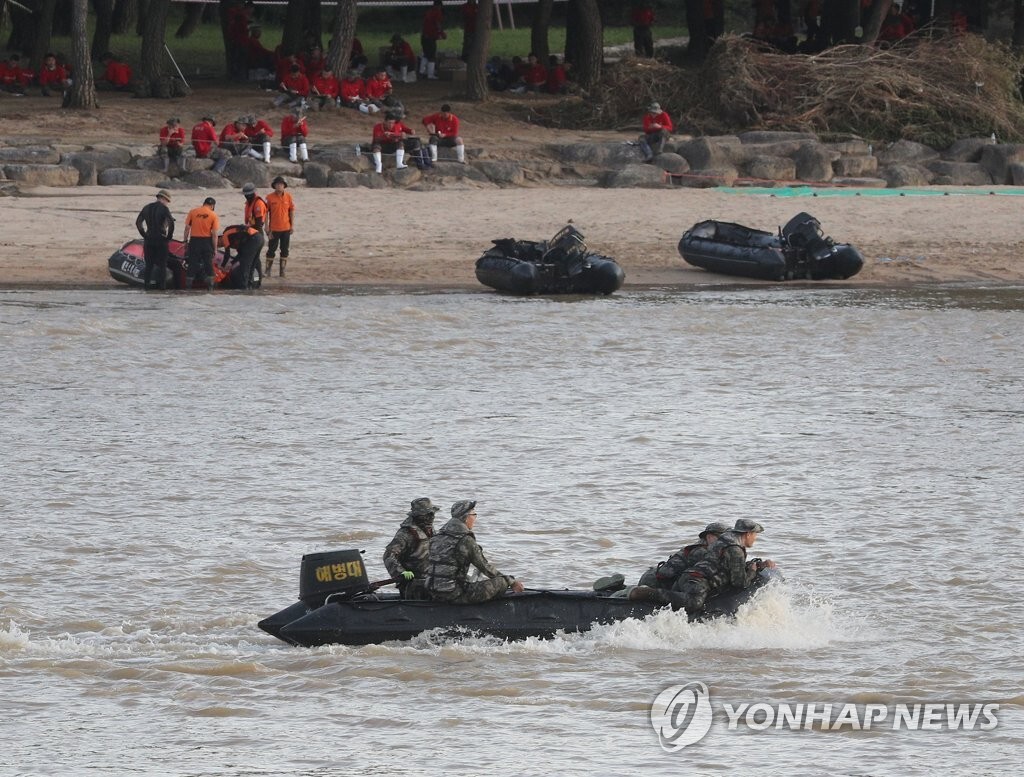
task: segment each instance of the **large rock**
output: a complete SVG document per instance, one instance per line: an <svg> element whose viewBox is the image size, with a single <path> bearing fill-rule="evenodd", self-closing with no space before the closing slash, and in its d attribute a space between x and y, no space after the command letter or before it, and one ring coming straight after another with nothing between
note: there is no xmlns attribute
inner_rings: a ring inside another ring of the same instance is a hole
<svg viewBox="0 0 1024 777"><path fill-rule="evenodd" d="M60 161L60 154L55 148L48 146L12 146L8 147L0 147L0 164L55 165Z"/></svg>
<svg viewBox="0 0 1024 777"><path fill-rule="evenodd" d="M328 177L327 186L333 188L355 188L365 184L361 180L363 174L350 171L337 171L330 173ZM377 179L381 176L375 176Z"/></svg>
<svg viewBox="0 0 1024 777"><path fill-rule="evenodd" d="M780 156L763 155L752 159L746 168L746 173L750 178L774 181L793 181L796 175L796 165L793 159Z"/></svg>
<svg viewBox="0 0 1024 777"><path fill-rule="evenodd" d="M794 155L796 178L801 181L814 182L826 182L831 180L833 176L833 163L841 157L838 152L820 143L804 143Z"/></svg>
<svg viewBox="0 0 1024 777"><path fill-rule="evenodd" d="M939 157L939 153L934 149L923 144L907 140L900 140L885 148L875 150L879 165L924 164Z"/></svg>
<svg viewBox="0 0 1024 777"><path fill-rule="evenodd" d="M367 173L361 173L357 174L357 178L359 185L372 189L383 189L388 188L388 181L380 174L371 172ZM336 173L331 175L342 175L345 173Z"/></svg>
<svg viewBox="0 0 1024 777"><path fill-rule="evenodd" d="M1013 185L1018 186L1024 185L1024 163L1012 163L1009 168Z"/></svg>
<svg viewBox="0 0 1024 777"><path fill-rule="evenodd" d="M1001 185L1011 183L1010 165L1019 162L1024 162L1024 144L1000 144L987 146L982 149L980 164L990 175L994 184Z"/></svg>
<svg viewBox="0 0 1024 777"><path fill-rule="evenodd" d="M389 176L396 186L405 187L410 186L420 181L422 177L422 173L418 168L413 165L409 165L401 169L395 169L389 172Z"/></svg>
<svg viewBox="0 0 1024 777"><path fill-rule="evenodd" d="M199 170L188 173L181 179L187 184L203 189L221 189L230 187L230 182L221 175L210 170Z"/></svg>
<svg viewBox="0 0 1024 777"><path fill-rule="evenodd" d="M832 182L834 185L855 188L885 188L888 186L887 181L881 178L871 177L835 177Z"/></svg>
<svg viewBox="0 0 1024 777"><path fill-rule="evenodd" d="M985 147L995 145L996 141L988 137L979 137L977 138L966 138L955 141L949 148L942 152L941 157L946 160L957 162L979 162Z"/></svg>
<svg viewBox="0 0 1024 777"><path fill-rule="evenodd" d="M942 160L938 160L928 163L927 168L935 175L930 183L934 185L981 186L988 186L992 184L992 179L989 173L978 163L955 162Z"/></svg>
<svg viewBox="0 0 1024 777"><path fill-rule="evenodd" d="M873 154L873 145L864 140L856 138L852 138L841 141L834 141L825 143L826 146L838 152L843 155L869 155Z"/></svg>
<svg viewBox="0 0 1024 777"><path fill-rule="evenodd" d="M618 167L637 163L642 161L642 155L639 146L620 142L618 143L588 143L556 144L549 146L549 150L560 160L571 165L586 165L605 168Z"/></svg>
<svg viewBox="0 0 1024 777"><path fill-rule="evenodd" d="M842 177L869 177L878 171L878 159L872 155L844 155L833 163L834 175Z"/></svg>
<svg viewBox="0 0 1024 777"><path fill-rule="evenodd" d="M598 181L600 185L606 188L662 188L668 186L665 172L656 166L647 164L634 164L620 169L604 171L599 177Z"/></svg>
<svg viewBox="0 0 1024 777"><path fill-rule="evenodd" d="M926 186L930 184L932 175L926 168L913 164L904 163L890 165L881 169L880 173L890 188L915 187Z"/></svg>
<svg viewBox="0 0 1024 777"><path fill-rule="evenodd" d="M315 188L322 188L327 187L331 172L331 168L326 164L314 162L307 162L304 166L303 173L308 186Z"/></svg>
<svg viewBox="0 0 1024 777"><path fill-rule="evenodd" d="M121 186L125 185L148 186L157 186L166 179L166 174L160 171L115 168L99 171L97 183L102 186Z"/></svg>
<svg viewBox="0 0 1024 777"><path fill-rule="evenodd" d="M690 167L686 159L682 156L675 153L668 152L656 155L653 160L653 165L671 175L680 175L688 172Z"/></svg>
<svg viewBox="0 0 1024 777"><path fill-rule="evenodd" d="M44 164L5 164L3 168L5 176L9 180L23 183L28 186L52 186L57 187L74 186L78 184L80 176L79 171L71 166Z"/></svg>
<svg viewBox="0 0 1024 777"><path fill-rule="evenodd" d="M477 169L472 165L456 163L441 162L430 169L428 176L430 180L457 181L469 181L489 184L493 182L481 169ZM522 172L521 168L515 163L509 163ZM487 163L495 160L482 160ZM510 174L514 177L514 171Z"/></svg>
<svg viewBox="0 0 1024 777"><path fill-rule="evenodd" d="M693 170L689 173L674 180L682 186L690 188L712 188L720 186L726 186L730 187L734 185L738 176L737 171L731 167L715 170Z"/></svg>
<svg viewBox="0 0 1024 777"><path fill-rule="evenodd" d="M248 182L252 182L259 188L268 188L275 174L267 164L247 156L238 156L228 159L223 175L235 186L239 187Z"/></svg>
<svg viewBox="0 0 1024 777"><path fill-rule="evenodd" d="M741 143L746 144L771 144L788 141L795 141L804 142L817 140L816 134L806 132L784 131L772 131L754 130L740 133L737 136Z"/></svg>
<svg viewBox="0 0 1024 777"><path fill-rule="evenodd" d="M331 149L319 149L310 155L311 162L325 165L332 171L364 172L371 167L367 154L356 156L350 151L331 148Z"/></svg>
<svg viewBox="0 0 1024 777"><path fill-rule="evenodd" d="M524 183L524 175L522 167L515 162L492 160L482 160L474 163L474 167L492 182L503 185L520 185Z"/></svg>
<svg viewBox="0 0 1024 777"><path fill-rule="evenodd" d="M742 159L745 155L739 138L735 136L710 136L697 138L676 144L676 152L686 159L691 169L698 170L708 170L734 167L738 158Z"/></svg>

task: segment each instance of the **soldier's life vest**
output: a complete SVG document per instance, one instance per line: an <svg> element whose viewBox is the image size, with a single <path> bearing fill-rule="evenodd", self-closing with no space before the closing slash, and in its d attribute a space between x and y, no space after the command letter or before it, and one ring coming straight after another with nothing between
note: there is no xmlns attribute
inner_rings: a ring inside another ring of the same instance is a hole
<svg viewBox="0 0 1024 777"><path fill-rule="evenodd" d="M747 552L746 548L737 542L735 537L723 534L707 551L703 559L688 570L689 576L703 579L707 582L710 590L715 591L722 588L727 581L726 571L723 567L723 559L726 551L733 547L741 549L745 563Z"/></svg>
<svg viewBox="0 0 1024 777"><path fill-rule="evenodd" d="M667 560L658 564L655 573L658 586L664 588L671 588L683 572L693 567L705 557L707 552L707 546L702 542L686 546L674 554Z"/></svg>
<svg viewBox="0 0 1024 777"><path fill-rule="evenodd" d="M472 533L461 521L452 519L431 539L429 545L426 585L430 591L442 593L458 593L465 583L469 565L468 554L460 553L459 546L465 541L474 537Z"/></svg>
<svg viewBox="0 0 1024 777"><path fill-rule="evenodd" d="M218 241L221 247L228 247L237 251L249 238L261 234L258 230L246 225L233 225L226 228L222 233Z"/></svg>
<svg viewBox="0 0 1024 777"><path fill-rule="evenodd" d="M398 533L406 535L407 542L397 542L399 535L385 548L384 559L385 565L392 574L400 573L399 567L411 571L418 577L423 577L427 570L429 546L429 541L433 534L432 528L419 525L407 518L400 528Z"/></svg>

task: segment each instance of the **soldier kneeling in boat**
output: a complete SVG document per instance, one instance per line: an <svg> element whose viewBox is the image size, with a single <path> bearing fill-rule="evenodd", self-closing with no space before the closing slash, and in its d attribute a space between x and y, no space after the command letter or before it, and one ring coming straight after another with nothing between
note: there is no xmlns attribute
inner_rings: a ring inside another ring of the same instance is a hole
<svg viewBox="0 0 1024 777"><path fill-rule="evenodd" d="M451 508L451 518L430 541L426 585L431 599L457 604L472 604L484 602L502 596L509 588L516 593L523 592L523 585L512 576L501 574L486 558L476 540L472 530L476 520L475 501L462 500L454 503ZM471 565L489 578L476 582L470 582L467 576Z"/></svg>
<svg viewBox="0 0 1024 777"><path fill-rule="evenodd" d="M680 579L683 573L705 558L708 548L724 533L729 530L726 524L719 522L713 522L708 524L704 530L699 533L699 542L685 546L655 567L651 568L641 576L638 585L667 590L672 590Z"/></svg>
<svg viewBox="0 0 1024 777"><path fill-rule="evenodd" d="M401 597L408 599L428 599L424 583L424 579L427 568L429 542L434 533L433 524L435 515L441 508L434 505L429 498L418 498L411 501L411 508L395 536L384 551L383 560L389 574L397 581Z"/></svg>

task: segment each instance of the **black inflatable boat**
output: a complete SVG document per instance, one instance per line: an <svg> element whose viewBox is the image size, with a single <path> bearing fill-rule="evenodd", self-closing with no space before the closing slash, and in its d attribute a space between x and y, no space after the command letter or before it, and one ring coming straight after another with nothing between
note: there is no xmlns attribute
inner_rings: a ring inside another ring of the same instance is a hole
<svg viewBox="0 0 1024 777"><path fill-rule="evenodd" d="M850 278L861 270L864 260L859 251L849 244L839 244L823 234L819 220L806 213L799 213L775 234L728 222L702 221L683 234L678 246L679 252L688 263L716 273L779 281L799 279L813 280Z"/></svg>
<svg viewBox="0 0 1024 777"><path fill-rule="evenodd" d="M481 283L499 291L522 295L545 294L611 294L622 286L625 273L613 259L590 252L587 248L582 235L573 226L569 225L560 230L550 241L527 241L508 238L493 240L494 247L487 250L476 262L476 276Z"/></svg>
<svg viewBox="0 0 1024 777"><path fill-rule="evenodd" d="M140 288L144 286L145 266L143 239L135 239L124 244L108 258L108 271L112 278L128 285ZM258 288L261 284L261 267L257 250L255 256L241 256L228 271L221 267L223 252L218 249L214 261L215 287L233 289ZM168 247L169 254L165 284L167 289L186 289L187 278L186 244L178 240L170 240Z"/></svg>
<svg viewBox="0 0 1024 777"><path fill-rule="evenodd" d="M645 601L634 601L610 593L578 590L528 590L519 594L510 594L481 604L465 605L402 599L396 593L381 594L371 590L382 583L368 583L359 550L304 555L300 580L300 600L258 623L260 629L293 645L311 647L328 644L363 645L410 639L428 630L443 638L456 638L470 634L483 634L509 640L552 637L558 632L585 632L595 625L645 617L663 605ZM701 619L734 614L756 591L778 575L767 569L748 589L729 591L709 600Z"/></svg>

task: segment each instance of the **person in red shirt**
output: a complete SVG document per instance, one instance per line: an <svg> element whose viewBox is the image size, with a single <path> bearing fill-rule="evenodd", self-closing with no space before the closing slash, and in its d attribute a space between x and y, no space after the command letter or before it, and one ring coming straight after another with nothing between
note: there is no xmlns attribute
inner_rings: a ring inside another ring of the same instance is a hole
<svg viewBox="0 0 1024 777"><path fill-rule="evenodd" d="M914 30L914 23L910 16L903 12L902 1L895 0L890 6L889 12L883 21L878 36L878 41L891 44L899 41L911 34Z"/></svg>
<svg viewBox="0 0 1024 777"><path fill-rule="evenodd" d="M308 150L307 146L308 128L305 112L301 107L297 107L283 118L281 128L281 140L282 146L287 148L290 162L308 161Z"/></svg>
<svg viewBox="0 0 1024 777"><path fill-rule="evenodd" d="M107 52L100 58L105 67L104 72L97 86L102 88L101 84L106 87L118 91L129 91L132 78L132 70L128 64L119 60L111 53Z"/></svg>
<svg viewBox="0 0 1024 777"><path fill-rule="evenodd" d="M671 136L674 126L671 119L667 113L663 111L659 103L653 101L648 107L642 121L643 133L639 140L639 144L644 156L644 162L650 162L656 154L662 153L665 143Z"/></svg>
<svg viewBox="0 0 1024 777"><path fill-rule="evenodd" d="M226 40L229 63L229 75L232 80L239 81L246 81L248 74L248 60L250 40L250 32L249 27L252 13L253 5L235 0L229 4L226 13Z"/></svg>
<svg viewBox="0 0 1024 777"><path fill-rule="evenodd" d="M342 80L339 86L338 106L356 109L365 114L374 114L380 111L380 107L375 103L369 101L366 95L365 83L356 69L350 69Z"/></svg>
<svg viewBox="0 0 1024 777"><path fill-rule="evenodd" d="M312 80L310 91L310 104L317 110L322 110L328 103L336 105L340 94L340 85L337 78L329 68L323 68Z"/></svg>
<svg viewBox="0 0 1024 777"><path fill-rule="evenodd" d="M421 39L422 56L420 62L419 73L431 80L436 80L437 41L447 37L443 29L443 0L433 0L433 4L425 13L422 26Z"/></svg>
<svg viewBox="0 0 1024 777"><path fill-rule="evenodd" d="M650 58L654 57L654 47L652 31L652 26L655 21L655 15L649 3L641 2L635 5L631 14L631 21L633 28L634 51L637 56Z"/></svg>
<svg viewBox="0 0 1024 777"><path fill-rule="evenodd" d="M368 61L365 55L363 47L358 37L353 37L349 61L349 68L354 69L361 73Z"/></svg>
<svg viewBox="0 0 1024 777"><path fill-rule="evenodd" d="M191 130L191 141L196 157L202 159L210 158L214 160L213 171L219 173L223 172L231 153L218 146L218 137L215 127L215 118L208 112Z"/></svg>
<svg viewBox="0 0 1024 777"><path fill-rule="evenodd" d="M277 108L287 103L290 108L305 102L310 93L310 82L302 68L297 62L290 66L289 74L279 83L279 90L283 93L274 100L274 104Z"/></svg>
<svg viewBox="0 0 1024 777"><path fill-rule="evenodd" d="M326 61L322 49L319 45L315 45L310 48L305 59L305 73L311 84L314 79L326 65Z"/></svg>
<svg viewBox="0 0 1024 777"><path fill-rule="evenodd" d="M270 139L274 134L272 129L265 121L250 114L246 118L244 133L253 147L248 152L253 158L260 159L269 164L271 155L271 144ZM259 152L262 147L262 154Z"/></svg>
<svg viewBox="0 0 1024 777"><path fill-rule="evenodd" d="M72 85L68 69L63 65L57 62L55 54L47 53L44 58L43 63L38 75L38 83L41 89L41 94L45 97L50 96L52 89L59 90L62 95Z"/></svg>
<svg viewBox="0 0 1024 777"><path fill-rule="evenodd" d="M389 111L385 116L384 121L374 126L372 136L372 153L376 173L382 174L382 153L395 153L396 169L403 169L407 167L404 162L407 146L410 151L419 148L419 140L413 135L413 131L401 122L397 114Z"/></svg>
<svg viewBox="0 0 1024 777"><path fill-rule="evenodd" d="M268 77L270 71L274 70L274 53L264 46L261 39L263 29L256 24L250 28L246 51L246 57L247 69L251 71L258 70L268 71L260 77Z"/></svg>
<svg viewBox="0 0 1024 777"><path fill-rule="evenodd" d="M168 171L170 162L174 161L176 165L187 171L187 167L183 159L183 152L185 141L185 132L179 117L170 117L159 133L158 155L162 158L162 168L164 172Z"/></svg>
<svg viewBox="0 0 1024 777"><path fill-rule="evenodd" d="M32 72L21 67L20 62L20 55L12 53L5 62L0 63L0 91L22 96L26 95L25 85L32 80Z"/></svg>
<svg viewBox="0 0 1024 777"><path fill-rule="evenodd" d="M461 7L463 34L463 40L461 58L464 62L468 62L469 55L471 51L475 35L477 22L478 6L476 0L467 0Z"/></svg>
<svg viewBox="0 0 1024 777"><path fill-rule="evenodd" d="M443 146L455 149L458 162L465 164L465 150L463 140L459 135L460 121L452 112L450 104L443 104L437 113L424 117L422 122L429 134L428 146L432 163L438 161L438 146Z"/></svg>
<svg viewBox="0 0 1024 777"><path fill-rule="evenodd" d="M547 79L545 89L548 93L555 94L564 94L567 90L567 81L566 66L558 61L558 57L553 54L549 56L549 65L547 69Z"/></svg>
<svg viewBox="0 0 1024 777"><path fill-rule="evenodd" d="M390 75L401 79L403 82L408 80L411 72L415 81L416 57L411 45L399 34L394 34L391 38L391 44L384 57L385 65Z"/></svg>
<svg viewBox="0 0 1024 777"><path fill-rule="evenodd" d="M523 79L525 90L531 92L538 92L543 90L546 85L548 76L547 69L539 62L535 53L530 52L528 56L526 65L523 71Z"/></svg>
<svg viewBox="0 0 1024 777"><path fill-rule="evenodd" d="M366 79L364 87L364 93L366 101L381 109L386 109L404 116L404 105L394 97L392 83L385 70L381 69L375 72L371 78Z"/></svg>
<svg viewBox="0 0 1024 777"><path fill-rule="evenodd" d="M222 151L229 155L242 156L248 154L253 150L249 137L245 131L248 117L243 116L227 124L221 132L219 145Z"/></svg>

